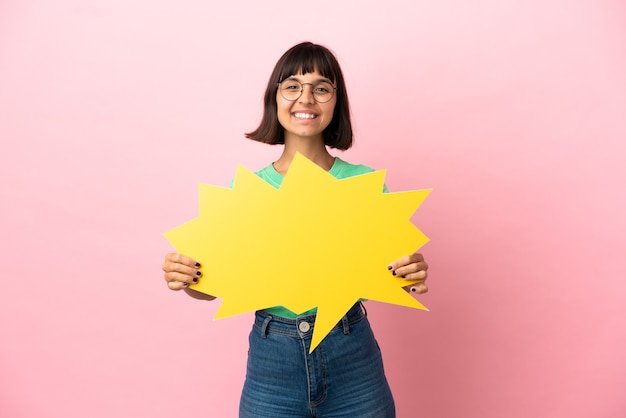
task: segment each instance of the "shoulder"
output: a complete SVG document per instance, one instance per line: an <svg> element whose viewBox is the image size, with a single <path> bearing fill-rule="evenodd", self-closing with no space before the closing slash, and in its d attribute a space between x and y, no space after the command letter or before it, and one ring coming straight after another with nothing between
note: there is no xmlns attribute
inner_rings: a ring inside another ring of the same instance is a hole
<svg viewBox="0 0 626 418"><path fill-rule="evenodd" d="M273 166L273 163L270 164L263 168L255 172L255 174L268 183L274 187L279 188L283 180L283 176L278 173Z"/></svg>
<svg viewBox="0 0 626 418"><path fill-rule="evenodd" d="M265 177L269 177L272 173L272 171L274 171L272 164L270 164L266 166L255 172L258 176L263 178Z"/></svg>
<svg viewBox="0 0 626 418"><path fill-rule="evenodd" d="M369 173L375 171L375 169L366 165L360 164L355 164L347 162L343 160L336 156L335 164L331 170L331 174L338 178L343 178Z"/></svg>
<svg viewBox="0 0 626 418"><path fill-rule="evenodd" d="M337 179L342 179L354 176L370 173L377 170L373 168L366 165L349 163L337 157L335 163L330 173ZM383 192L388 194L388 189L386 185L383 185Z"/></svg>

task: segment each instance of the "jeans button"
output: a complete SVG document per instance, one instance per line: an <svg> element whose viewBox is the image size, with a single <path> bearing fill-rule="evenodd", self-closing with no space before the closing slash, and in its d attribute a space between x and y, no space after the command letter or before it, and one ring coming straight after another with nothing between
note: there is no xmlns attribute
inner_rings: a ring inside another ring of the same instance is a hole
<svg viewBox="0 0 626 418"><path fill-rule="evenodd" d="M299 330L302 332L306 332L310 330L310 325L308 322L304 321L299 323Z"/></svg>

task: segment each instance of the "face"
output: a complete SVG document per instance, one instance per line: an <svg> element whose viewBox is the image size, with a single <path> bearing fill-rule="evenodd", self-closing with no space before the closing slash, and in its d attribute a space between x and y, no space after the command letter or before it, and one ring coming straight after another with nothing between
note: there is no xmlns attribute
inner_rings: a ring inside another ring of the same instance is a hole
<svg viewBox="0 0 626 418"><path fill-rule="evenodd" d="M334 110L336 103L336 92L328 102L322 103L317 103L313 95L313 86L322 81L333 83L316 71L311 73L290 76L289 79L294 79L303 84L303 90L301 95L298 99L291 101L284 98L280 92L280 87L276 94L278 121L284 129L286 143L291 138L300 137L323 141L322 133L332 120Z"/></svg>

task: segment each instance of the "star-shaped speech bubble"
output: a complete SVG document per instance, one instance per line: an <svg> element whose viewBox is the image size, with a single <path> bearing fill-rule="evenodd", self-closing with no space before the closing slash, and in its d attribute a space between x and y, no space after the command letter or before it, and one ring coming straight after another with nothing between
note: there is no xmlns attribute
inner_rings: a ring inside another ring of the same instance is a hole
<svg viewBox="0 0 626 418"><path fill-rule="evenodd" d="M280 188L276 189L246 168L239 166L232 189L200 184L199 189L200 212L198 217L167 232L165 236L177 251L202 262L203 278L192 289L224 299L214 319L281 305L297 314L318 307L311 347L311 352L356 302L362 298L427 310L401 287L414 283L392 276L387 269L389 263L416 250L429 240L410 220L411 216L431 191L425 190L383 193L385 171L378 171L339 180L300 154L296 154Z"/></svg>

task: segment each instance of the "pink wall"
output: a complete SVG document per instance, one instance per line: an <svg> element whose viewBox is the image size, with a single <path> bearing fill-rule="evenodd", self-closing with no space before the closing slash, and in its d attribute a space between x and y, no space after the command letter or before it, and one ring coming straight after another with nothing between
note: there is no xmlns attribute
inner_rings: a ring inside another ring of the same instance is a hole
<svg viewBox="0 0 626 418"><path fill-rule="evenodd" d="M387 170L391 191L431 187L435 190L413 219L433 240L423 249L431 266L431 292L420 299L431 309L430 313L371 302L367 306L385 356L386 366L401 418L617 417L626 412L626 329L624 248L626 103L626 7L618 0L555 0L319 1L314 4L251 2L43 0L4 0L0 5L1 270L0 305L0 417L234 417L244 371L250 315L212 322L218 303L198 302L167 290L161 278L161 257L171 249L161 233L196 214L196 183L227 184L238 162L257 170L278 155L279 149L244 141L242 133L254 127L260 116L263 87L274 63L287 47L307 39L331 46L342 62L351 95L358 145L342 157Z"/></svg>

